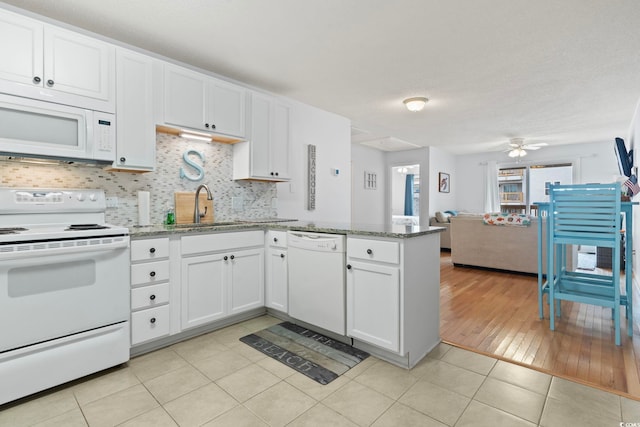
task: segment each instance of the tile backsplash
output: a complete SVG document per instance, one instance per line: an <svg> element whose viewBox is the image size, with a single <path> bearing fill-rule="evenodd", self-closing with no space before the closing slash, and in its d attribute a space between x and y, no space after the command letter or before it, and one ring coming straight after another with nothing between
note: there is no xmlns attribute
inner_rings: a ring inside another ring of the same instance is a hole
<svg viewBox="0 0 640 427"><path fill-rule="evenodd" d="M106 171L100 168L81 165L41 165L4 161L0 161L0 187L50 188L92 188L103 189L108 197L117 197L118 207L106 209L107 222L124 226L136 226L138 221L137 191L147 191L151 192L151 224L163 223L167 206L174 207L174 191L195 191L199 184L207 184L213 194L214 202L214 216L216 221L227 221L235 219L274 217L278 214L272 207L272 199L276 197L276 184L264 182L232 181L233 157L233 146L229 144L197 142L166 134L158 133L156 139L156 168L154 172L139 174ZM204 163L197 156L189 156L204 168L204 177L199 182L180 177L181 167L189 176L198 176L197 171L183 161L183 154L190 149L196 150L204 155ZM232 209L232 196L242 200L243 210L238 212Z"/></svg>

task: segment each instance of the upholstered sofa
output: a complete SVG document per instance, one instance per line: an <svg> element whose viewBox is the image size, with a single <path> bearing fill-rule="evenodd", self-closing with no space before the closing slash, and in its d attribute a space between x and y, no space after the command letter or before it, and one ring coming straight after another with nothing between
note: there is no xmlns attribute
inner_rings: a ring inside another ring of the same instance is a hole
<svg viewBox="0 0 640 427"><path fill-rule="evenodd" d="M481 215L462 215L450 218L451 246L451 258L454 265L472 266L536 274L538 272L537 255L538 246L537 237L538 218L532 217L530 226L484 225ZM572 266L571 262L573 258L570 249L567 259L567 265ZM546 251L543 251L543 265L546 269ZM543 219L543 231L547 220ZM547 247L543 243L543 248ZM545 241L543 232L543 241Z"/></svg>
<svg viewBox="0 0 640 427"><path fill-rule="evenodd" d="M445 229L444 231L440 233L440 248L442 249L451 250L451 245L450 222L438 222L437 217L430 217L429 224L431 226L437 227L441 227Z"/></svg>

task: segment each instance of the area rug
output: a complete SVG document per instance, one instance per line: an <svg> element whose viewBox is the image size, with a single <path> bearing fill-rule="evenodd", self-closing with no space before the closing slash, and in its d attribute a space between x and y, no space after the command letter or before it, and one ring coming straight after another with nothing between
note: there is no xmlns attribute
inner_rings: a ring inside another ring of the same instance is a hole
<svg viewBox="0 0 640 427"><path fill-rule="evenodd" d="M241 341L270 357L288 366L321 384L326 385L368 357L369 354L316 332L289 322L284 322L240 338Z"/></svg>

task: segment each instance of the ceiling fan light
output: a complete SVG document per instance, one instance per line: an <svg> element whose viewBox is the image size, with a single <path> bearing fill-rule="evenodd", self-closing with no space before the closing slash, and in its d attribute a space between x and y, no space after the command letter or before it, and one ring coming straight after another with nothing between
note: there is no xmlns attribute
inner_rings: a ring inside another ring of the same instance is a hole
<svg viewBox="0 0 640 427"><path fill-rule="evenodd" d="M527 155L527 153L524 149L520 148L515 148L509 152L508 155L510 157L514 158L519 157L523 157Z"/></svg>
<svg viewBox="0 0 640 427"><path fill-rule="evenodd" d="M428 102L428 98L424 97L411 97L413 98L408 98L403 101L406 107L409 111L416 112L420 111L424 108L426 103Z"/></svg>

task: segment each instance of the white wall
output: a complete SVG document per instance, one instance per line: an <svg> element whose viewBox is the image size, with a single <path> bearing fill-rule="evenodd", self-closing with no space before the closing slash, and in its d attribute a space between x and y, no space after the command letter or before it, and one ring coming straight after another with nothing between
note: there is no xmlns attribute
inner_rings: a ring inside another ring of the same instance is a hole
<svg viewBox="0 0 640 427"><path fill-rule="evenodd" d="M619 174L613 147L613 137L610 141L585 144L573 144L556 147L545 147L537 151L529 151L527 156L519 163L523 165L554 162L574 162L574 184L599 182L604 183L615 181ZM499 168L516 165L512 159L508 158L505 152L494 152L477 154L456 156L456 175L452 177L452 188L456 182L455 205L458 210L474 212L484 212L484 190L485 163L489 160L497 160Z"/></svg>
<svg viewBox="0 0 640 427"><path fill-rule="evenodd" d="M627 138L627 149L634 149L634 172L637 175L638 166L640 165L640 153L636 154L635 151L640 149L640 101L639 101L634 114L630 127L629 134ZM638 243L640 238L640 209L636 206L633 210L633 222L634 226L633 235L634 247L638 247ZM634 250L633 260L634 280L638 285L638 282L635 278L639 277L638 274L640 266L640 260L638 256L636 256ZM635 196L635 201L640 198L640 196Z"/></svg>
<svg viewBox="0 0 640 427"><path fill-rule="evenodd" d="M351 150L350 121L345 118L302 103L294 103L291 118L292 124L291 133L290 162L291 182L277 184L278 203L278 217L293 218L306 221L331 222L349 222L351 218ZM312 211L307 210L307 146L316 144L316 209ZM340 169L338 177L331 174L331 169Z"/></svg>
<svg viewBox="0 0 640 427"><path fill-rule="evenodd" d="M456 156L435 147L430 147L429 152L429 167L428 172L430 179L430 185L428 189L429 205L429 216L434 216L436 211L443 211L456 209L456 194L458 194L459 189L464 182L459 179L459 175L456 171ZM439 193L439 172L449 173L450 177L450 193ZM427 170L420 172L426 174Z"/></svg>
<svg viewBox="0 0 640 427"><path fill-rule="evenodd" d="M387 172L384 152L376 149L358 144L351 144L352 173L352 204L351 208L352 222L358 224L385 224L385 190L387 183ZM377 188L374 190L364 189L364 175L365 171L377 173Z"/></svg>

